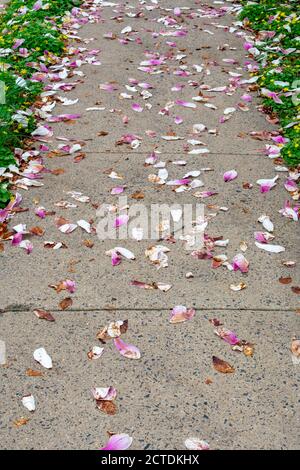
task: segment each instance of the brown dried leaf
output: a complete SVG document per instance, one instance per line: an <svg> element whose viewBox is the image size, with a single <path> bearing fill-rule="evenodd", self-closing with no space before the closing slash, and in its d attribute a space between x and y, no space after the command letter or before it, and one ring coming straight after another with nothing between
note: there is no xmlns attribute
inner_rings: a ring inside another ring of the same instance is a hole
<svg viewBox="0 0 300 470"><path fill-rule="evenodd" d="M212 384L213 382L214 381L210 378L206 378L208 379L205 379L205 384L208 385Z"/></svg>
<svg viewBox="0 0 300 470"><path fill-rule="evenodd" d="M33 227L29 230L31 234L38 236L40 236L44 235L45 231L43 228L36 226L34 227Z"/></svg>
<svg viewBox="0 0 300 470"><path fill-rule="evenodd" d="M218 358L215 356L214 355L212 359L213 361L213 366L218 372L226 374L229 373L234 373L236 369L227 362Z"/></svg>
<svg viewBox="0 0 300 470"><path fill-rule="evenodd" d="M96 407L101 411L109 415L115 415L117 412L117 408L114 402L110 400L97 400L96 403Z"/></svg>
<svg viewBox="0 0 300 470"><path fill-rule="evenodd" d="M4 252L4 244L2 243L0 243L0 252Z"/></svg>
<svg viewBox="0 0 300 470"><path fill-rule="evenodd" d="M290 284L292 282L292 278L290 276L288 277L280 277L279 280L280 283L286 285L286 284Z"/></svg>
<svg viewBox="0 0 300 470"><path fill-rule="evenodd" d="M59 307L63 310L65 310L70 307L73 303L72 299L69 297L64 299L59 303Z"/></svg>
<svg viewBox="0 0 300 470"><path fill-rule="evenodd" d="M43 319L54 323L55 319L51 313L41 309L35 309L34 312L37 317L41 319Z"/></svg>
<svg viewBox="0 0 300 470"><path fill-rule="evenodd" d="M74 163L78 163L83 160L86 156L86 154L85 153L81 153L79 154L73 159Z"/></svg>
<svg viewBox="0 0 300 470"><path fill-rule="evenodd" d="M94 242L93 241L89 239L85 239L84 241L83 239L83 245L89 248L92 248L94 246Z"/></svg>
<svg viewBox="0 0 300 470"><path fill-rule="evenodd" d="M295 294L300 294L300 287L298 286L292 286L291 289Z"/></svg>
<svg viewBox="0 0 300 470"><path fill-rule="evenodd" d="M19 427L27 424L29 420L29 418L27 418L21 417L21 418L16 420L13 422L14 426Z"/></svg>
<svg viewBox="0 0 300 470"><path fill-rule="evenodd" d="M26 370L26 375L30 377L36 377L43 376L43 373L39 371L34 370L29 368L29 369Z"/></svg>
<svg viewBox="0 0 300 470"><path fill-rule="evenodd" d="M63 168L56 168L58 169L53 169L51 172L52 174L57 176L62 174L66 172L65 171Z"/></svg>
<svg viewBox="0 0 300 470"><path fill-rule="evenodd" d="M131 199L132 198L136 200L139 200L144 199L144 195L141 191L137 191L131 195Z"/></svg>

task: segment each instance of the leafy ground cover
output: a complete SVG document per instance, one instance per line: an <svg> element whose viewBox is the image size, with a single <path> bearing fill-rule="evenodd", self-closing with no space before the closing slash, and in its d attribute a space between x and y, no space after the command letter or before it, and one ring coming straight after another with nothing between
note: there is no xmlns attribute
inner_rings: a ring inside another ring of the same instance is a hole
<svg viewBox="0 0 300 470"><path fill-rule="evenodd" d="M46 2L31 0L12 0L0 17L0 92L1 96L0 113L0 208L5 207L11 198L7 180L2 176L6 168L17 163L14 154L14 149L21 146L22 142L29 136L35 127L35 119L30 108L34 103L42 88L41 84L34 76L41 66L46 67L54 61L55 57L63 54L65 46L65 38L60 32L60 26L66 12L80 4L80 0L57 0L53 2Z"/></svg>
<svg viewBox="0 0 300 470"><path fill-rule="evenodd" d="M254 57L258 65L257 70L253 73L258 75L258 81L264 100L264 111L274 119L278 118L282 129L282 134L288 141L282 144L281 154L288 165L294 167L300 164L300 63L299 54L300 32L300 8L298 0L292 0L288 2L281 2L277 0L259 0L249 2L243 1L243 7L240 16L245 28L253 30L255 37L254 43L249 42L245 46Z"/></svg>

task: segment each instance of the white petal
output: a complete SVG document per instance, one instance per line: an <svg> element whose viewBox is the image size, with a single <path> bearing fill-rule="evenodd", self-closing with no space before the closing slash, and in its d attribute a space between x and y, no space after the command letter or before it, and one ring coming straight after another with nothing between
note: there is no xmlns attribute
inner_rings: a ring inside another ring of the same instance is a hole
<svg viewBox="0 0 300 470"><path fill-rule="evenodd" d="M91 233L91 227L90 223L82 219L78 221L77 222L78 226L80 227L88 233Z"/></svg>
<svg viewBox="0 0 300 470"><path fill-rule="evenodd" d="M52 360L51 358L43 347L36 349L33 354L34 359L38 362L44 367L48 369L51 369L52 367Z"/></svg>
<svg viewBox="0 0 300 470"><path fill-rule="evenodd" d="M123 256L128 259L134 260L135 258L135 257L134 253L129 250L125 248L121 247L118 246L113 249Z"/></svg>
<svg viewBox="0 0 300 470"><path fill-rule="evenodd" d="M33 395L27 395L22 398L22 403L24 407L25 407L31 412L35 411L36 407L35 404L35 400Z"/></svg>
<svg viewBox="0 0 300 470"><path fill-rule="evenodd" d="M285 248L282 246L278 245L274 245L270 244L260 243L256 241L255 244L257 247L268 252L277 253L279 253L285 251Z"/></svg>

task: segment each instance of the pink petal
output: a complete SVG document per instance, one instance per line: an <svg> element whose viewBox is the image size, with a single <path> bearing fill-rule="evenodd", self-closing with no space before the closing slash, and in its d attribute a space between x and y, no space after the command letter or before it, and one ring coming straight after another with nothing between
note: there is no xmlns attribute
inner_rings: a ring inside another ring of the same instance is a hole
<svg viewBox="0 0 300 470"><path fill-rule="evenodd" d="M195 438L191 437L193 438L190 438L186 439L185 444L186 448L190 450L210 450L209 444L206 441Z"/></svg>
<svg viewBox="0 0 300 470"><path fill-rule="evenodd" d="M33 246L31 242L29 241L31 240L24 240L20 242L19 247L24 248L26 250L27 254L30 254L32 252L33 248Z"/></svg>
<svg viewBox="0 0 300 470"><path fill-rule="evenodd" d="M129 217L127 214L123 214L116 218L114 222L114 228L117 228L128 223Z"/></svg>
<svg viewBox="0 0 300 470"><path fill-rule="evenodd" d="M233 180L237 178L238 174L237 174L236 170L232 170L225 172L223 176L224 182L228 182Z"/></svg>
<svg viewBox="0 0 300 470"><path fill-rule="evenodd" d="M46 211L44 207L37 207L39 208L35 209L35 214L39 217L43 219L46 217Z"/></svg>
<svg viewBox="0 0 300 470"><path fill-rule="evenodd" d="M225 328L222 327L214 331L217 335L218 336L226 342L231 345L235 345L239 343L240 343L240 341L237 337L235 333Z"/></svg>
<svg viewBox="0 0 300 470"><path fill-rule="evenodd" d="M184 178L182 179L168 181L166 184L168 185L175 186L185 185L189 184L192 180L188 178Z"/></svg>
<svg viewBox="0 0 300 470"><path fill-rule="evenodd" d="M276 181L278 178L278 176L276 176L272 179L263 179L257 180L257 184L259 184L261 193L264 193L270 191L275 185L276 187Z"/></svg>
<svg viewBox="0 0 300 470"><path fill-rule="evenodd" d="M119 351L122 356L132 359L139 359L141 356L140 350L136 347L130 344L125 343L124 341L119 338L114 338L114 343L116 347Z"/></svg>
<svg viewBox="0 0 300 470"><path fill-rule="evenodd" d="M100 400L111 401L115 399L117 394L117 390L114 387L110 386L111 387L93 387L91 391L93 396L95 400Z"/></svg>
<svg viewBox="0 0 300 470"><path fill-rule="evenodd" d="M298 188L298 187L295 181L291 180L292 179L287 179L285 183L284 182L285 189L289 192L293 192L297 190Z"/></svg>
<svg viewBox="0 0 300 470"><path fill-rule="evenodd" d="M249 263L246 259L242 253L238 254L233 258L232 264L234 271L240 270L243 273L247 273L249 269Z"/></svg>
<svg viewBox="0 0 300 470"><path fill-rule="evenodd" d="M14 234L12 238L11 244L14 246L16 246L20 244L23 238L23 233L21 232L17 232L19 233Z"/></svg>
<svg viewBox="0 0 300 470"><path fill-rule="evenodd" d="M114 249L111 253L111 258L112 266L116 266L120 264L121 262L121 258L115 250Z"/></svg>
<svg viewBox="0 0 300 470"><path fill-rule="evenodd" d="M241 97L241 99L247 102L251 102L252 100L252 96L248 94L243 94Z"/></svg>
<svg viewBox="0 0 300 470"><path fill-rule="evenodd" d="M176 99L175 104L185 107L192 108L196 108L196 104L195 103L189 102L182 100L177 100Z"/></svg>
<svg viewBox="0 0 300 470"><path fill-rule="evenodd" d="M193 318L195 314L195 310L192 308L188 308L184 306L180 305L179 306L175 306L172 310L170 314L170 320L169 318L170 323L177 323L184 322Z"/></svg>
<svg viewBox="0 0 300 470"><path fill-rule="evenodd" d="M140 112L144 111L143 110L143 107L141 106L137 103L133 103L131 107L133 111Z"/></svg>
<svg viewBox="0 0 300 470"><path fill-rule="evenodd" d="M183 118L179 116L176 116L174 120L175 124L179 124L178 125L182 123L183 123Z"/></svg>
<svg viewBox="0 0 300 470"><path fill-rule="evenodd" d="M106 446L99 450L124 450L128 449L131 445L133 440L128 434L113 434L109 439L106 445Z"/></svg>
<svg viewBox="0 0 300 470"><path fill-rule="evenodd" d="M121 186L117 186L117 187L112 188L111 193L113 195L117 195L123 193L124 189L125 188Z"/></svg>
<svg viewBox="0 0 300 470"><path fill-rule="evenodd" d="M75 281L73 281L68 279L64 281L63 282L64 286L66 290L67 290L71 293L74 293L76 290L76 285Z"/></svg>

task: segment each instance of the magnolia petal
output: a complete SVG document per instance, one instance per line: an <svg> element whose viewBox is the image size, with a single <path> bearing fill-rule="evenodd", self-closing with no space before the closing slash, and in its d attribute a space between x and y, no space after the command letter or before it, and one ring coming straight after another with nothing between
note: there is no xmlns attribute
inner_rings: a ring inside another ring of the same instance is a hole
<svg viewBox="0 0 300 470"><path fill-rule="evenodd" d="M238 283L240 284L232 284L230 285L230 289L234 291L239 291L244 289L248 286L243 282Z"/></svg>
<svg viewBox="0 0 300 470"><path fill-rule="evenodd" d="M177 323L184 322L193 318L195 314L195 310L192 308L188 308L184 306L180 305L179 306L175 306L172 310L170 314L170 320L169 318L170 323Z"/></svg>
<svg viewBox="0 0 300 470"><path fill-rule="evenodd" d="M68 223L60 226L59 229L62 233L68 234L72 232L77 228L77 224L74 224Z"/></svg>
<svg viewBox="0 0 300 470"><path fill-rule="evenodd" d="M184 443L185 447L189 450L210 450L209 444L206 441L193 437L186 439Z"/></svg>
<svg viewBox="0 0 300 470"><path fill-rule="evenodd" d="M240 341L237 337L235 333L223 327L219 327L214 331L217 336L218 336L226 342L231 345L235 345L239 343L240 343Z"/></svg>
<svg viewBox="0 0 300 470"><path fill-rule="evenodd" d="M51 358L43 347L36 349L33 354L34 359L44 367L48 369L51 369L52 367L52 360Z"/></svg>
<svg viewBox="0 0 300 470"><path fill-rule="evenodd" d="M258 222L262 223L263 227L270 232L273 232L274 228L274 226L269 217L270 216L264 215L263 215L259 217Z"/></svg>
<svg viewBox="0 0 300 470"><path fill-rule="evenodd" d="M129 217L127 214L122 214L115 219L114 224L114 228L117 228L128 223Z"/></svg>
<svg viewBox="0 0 300 470"><path fill-rule="evenodd" d="M127 434L113 434L109 439L105 447L104 447L99 450L124 450L128 449L131 445L133 440L134 439Z"/></svg>
<svg viewBox="0 0 300 470"><path fill-rule="evenodd" d="M273 188L275 185L276 187L276 182L278 178L278 175L271 179L261 179L257 180L257 184L260 185L260 191L263 193L267 192Z"/></svg>
<svg viewBox="0 0 300 470"><path fill-rule="evenodd" d="M29 394L31 395L27 395L22 398L22 402L23 406L29 410L31 412L35 411L36 407L35 403L35 399L33 395Z"/></svg>
<svg viewBox="0 0 300 470"><path fill-rule="evenodd" d="M236 170L230 170L226 172L225 172L223 176L224 182L228 182L233 180L237 178L238 174L237 174Z"/></svg>
<svg viewBox="0 0 300 470"><path fill-rule="evenodd" d="M128 259L133 260L135 259L135 257L134 253L127 249L122 247L115 247L114 250L118 253L122 255L124 257Z"/></svg>
<svg viewBox="0 0 300 470"><path fill-rule="evenodd" d="M97 359L101 357L105 349L98 346L93 346L93 348L87 354L89 359Z"/></svg>
<svg viewBox="0 0 300 470"><path fill-rule="evenodd" d="M78 221L77 220L77 225L87 232L87 233L91 233L91 224L88 222L82 219Z"/></svg>
<svg viewBox="0 0 300 470"><path fill-rule="evenodd" d="M136 347L130 344L125 343L124 341L119 338L114 338L114 343L121 355L127 358L134 359L139 359L141 356L140 350Z"/></svg>
<svg viewBox="0 0 300 470"><path fill-rule="evenodd" d="M93 398L96 400L103 400L110 401L115 399L117 395L117 391L114 387L110 386L111 387L102 388L104 387L95 387L91 390Z"/></svg>
<svg viewBox="0 0 300 470"><path fill-rule="evenodd" d="M132 110L137 112L141 112L143 111L143 107L141 106L137 103L133 103L132 106Z"/></svg>
<svg viewBox="0 0 300 470"><path fill-rule="evenodd" d="M175 103L176 104L180 106L186 107L189 108L195 108L197 107L195 103L189 102L182 100L176 100Z"/></svg>
<svg viewBox="0 0 300 470"><path fill-rule="evenodd" d="M247 273L249 269L249 263L242 253L238 253L233 259L232 264L234 271L240 270L243 273Z"/></svg>
<svg viewBox="0 0 300 470"><path fill-rule="evenodd" d="M268 243L269 240L273 240L275 238L274 235L273 235L268 232L264 232L256 231L255 233L254 231L254 236L255 240L261 243Z"/></svg>
<svg viewBox="0 0 300 470"><path fill-rule="evenodd" d="M255 245L259 248L268 252L275 253L285 252L285 248L283 246L277 245L268 244L264 243L260 243L256 241L255 240Z"/></svg>

